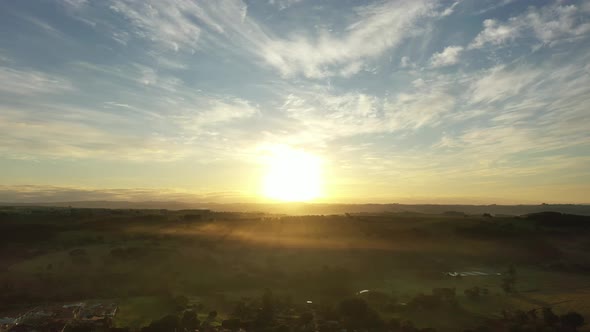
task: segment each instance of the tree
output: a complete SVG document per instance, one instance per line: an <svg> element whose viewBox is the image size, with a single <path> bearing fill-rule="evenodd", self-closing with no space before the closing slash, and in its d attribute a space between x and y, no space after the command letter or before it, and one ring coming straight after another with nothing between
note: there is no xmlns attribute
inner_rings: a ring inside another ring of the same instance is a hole
<svg viewBox="0 0 590 332"><path fill-rule="evenodd" d="M560 320L563 326L575 331L584 324L584 317L578 313L576 312L570 312L566 314L561 316Z"/></svg>
<svg viewBox="0 0 590 332"><path fill-rule="evenodd" d="M183 314L180 323L182 327L185 331L192 331L196 329L200 326L200 321L198 320L196 312L192 310L186 310Z"/></svg>
<svg viewBox="0 0 590 332"><path fill-rule="evenodd" d="M504 274L504 278L502 280L502 284L501 286L503 290L507 293L511 293L515 292L516 274L516 270L514 266L510 265L508 269Z"/></svg>
<svg viewBox="0 0 590 332"><path fill-rule="evenodd" d="M363 299L357 298L350 298L352 299L347 299L340 302L339 307L339 312L341 316L354 317L360 317L364 316L369 309L367 303Z"/></svg>
<svg viewBox="0 0 590 332"><path fill-rule="evenodd" d="M233 316L242 320L249 319L253 318L252 317L252 312L248 306L244 301L241 301L237 302L233 310L232 315Z"/></svg>
<svg viewBox="0 0 590 332"><path fill-rule="evenodd" d="M259 311L257 319L258 323L262 326L267 326L273 321L275 312L273 296L271 291L268 288L263 295L261 300L262 304L261 310Z"/></svg>
<svg viewBox="0 0 590 332"><path fill-rule="evenodd" d="M415 327L413 322L409 320L407 320L402 323L400 328L402 332L416 332L417 330L417 328Z"/></svg>
<svg viewBox="0 0 590 332"><path fill-rule="evenodd" d="M509 265L508 270L507 272L509 276L514 277L516 276L516 270L514 266L514 265L510 264L512 265Z"/></svg>
<svg viewBox="0 0 590 332"><path fill-rule="evenodd" d="M179 311L184 310L188 305L189 301L187 297L182 295L180 295L173 298L173 303L175 307L176 310Z"/></svg>
<svg viewBox="0 0 590 332"><path fill-rule="evenodd" d="M553 312L551 308L547 307L542 309L542 313L543 319L546 325L551 326L553 326L559 322L559 317L554 313Z"/></svg>
<svg viewBox="0 0 590 332"><path fill-rule="evenodd" d="M476 286L473 287L468 289L463 290L466 297L472 300L474 300L479 299L479 298L481 294L480 288Z"/></svg>
<svg viewBox="0 0 590 332"><path fill-rule="evenodd" d="M235 319L231 319L223 320L221 326L225 329L234 330L238 330L240 327L241 323L240 319L233 318Z"/></svg>
<svg viewBox="0 0 590 332"><path fill-rule="evenodd" d="M302 313L299 318L299 324L305 327L311 326L311 325L313 321L313 315L311 312L307 311L307 312Z"/></svg>
<svg viewBox="0 0 590 332"><path fill-rule="evenodd" d="M388 322L387 326L390 330L394 330L395 331L399 330L401 326L401 322L400 320L396 318L393 318Z"/></svg>
<svg viewBox="0 0 590 332"><path fill-rule="evenodd" d="M208 315L206 320L201 324L201 327L206 330L207 330L212 327L212 323L214 323L218 314L217 315L217 311L213 310L214 311L210 311Z"/></svg>
<svg viewBox="0 0 590 332"><path fill-rule="evenodd" d="M158 320L153 321L149 326L142 328L141 332L178 332L182 331L182 327L178 318L176 315L167 315Z"/></svg>
<svg viewBox="0 0 590 332"><path fill-rule="evenodd" d="M339 305L339 313L344 326L349 329L374 328L381 328L385 325L375 310L371 309L363 299L359 298L352 298L341 301Z"/></svg>

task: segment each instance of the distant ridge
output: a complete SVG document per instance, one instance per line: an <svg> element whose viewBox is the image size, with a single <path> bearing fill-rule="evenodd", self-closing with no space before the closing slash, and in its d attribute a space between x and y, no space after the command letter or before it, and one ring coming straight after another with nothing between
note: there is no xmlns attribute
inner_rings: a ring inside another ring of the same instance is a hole
<svg viewBox="0 0 590 332"><path fill-rule="evenodd" d="M568 214L586 215L590 216L590 204L552 204L530 205L462 205L427 204L334 204L318 203L223 203L163 201L73 201L71 202L52 202L22 203L0 202L0 206L22 206L92 208L127 209L167 209L171 210L194 209L209 209L217 211L240 212L258 212L296 214L333 214L356 213L393 213L406 212L439 214L451 211L469 214L478 214L489 213L493 215L523 215L550 211Z"/></svg>

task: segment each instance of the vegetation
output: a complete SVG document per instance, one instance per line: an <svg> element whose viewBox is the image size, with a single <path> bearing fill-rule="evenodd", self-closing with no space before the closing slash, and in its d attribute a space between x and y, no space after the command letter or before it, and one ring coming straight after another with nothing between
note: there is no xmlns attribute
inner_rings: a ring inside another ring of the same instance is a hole
<svg viewBox="0 0 590 332"><path fill-rule="evenodd" d="M112 329L135 331L245 330L250 331L454 331L581 331L590 312L588 237L588 218L564 215L565 224L556 223L556 214L527 215L523 217L470 215L460 212L437 214L398 213L292 216L257 213L221 213L208 211L126 210L52 208L22 208L0 209L0 233L5 235L0 245L0 317L10 317L42 304L102 300L118 303L118 311L112 323ZM89 329L83 324L69 324L68 329L74 331Z"/></svg>

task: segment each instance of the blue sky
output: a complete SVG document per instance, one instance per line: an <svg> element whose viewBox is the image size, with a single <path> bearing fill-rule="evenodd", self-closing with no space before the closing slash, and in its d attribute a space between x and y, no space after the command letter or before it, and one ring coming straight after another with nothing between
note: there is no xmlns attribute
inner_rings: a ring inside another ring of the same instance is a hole
<svg viewBox="0 0 590 332"><path fill-rule="evenodd" d="M48 201L101 199L169 199L229 202L259 200L260 183L264 173L264 157L271 146L287 146L314 154L323 160L325 202L446 202L493 203L587 202L590 194L590 1L463 0L363 1L262 0L258 1L120 0L0 1L0 201Z"/></svg>

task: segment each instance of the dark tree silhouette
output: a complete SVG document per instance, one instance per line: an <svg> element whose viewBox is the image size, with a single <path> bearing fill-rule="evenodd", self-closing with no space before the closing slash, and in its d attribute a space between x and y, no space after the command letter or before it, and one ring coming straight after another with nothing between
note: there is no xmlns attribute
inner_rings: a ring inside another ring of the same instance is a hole
<svg viewBox="0 0 590 332"><path fill-rule="evenodd" d="M141 332L178 332L182 331L182 327L179 318L175 315L167 315L158 320L154 321L148 326L141 329Z"/></svg>
<svg viewBox="0 0 590 332"><path fill-rule="evenodd" d="M584 324L584 317L578 313L576 312L570 312L566 314L559 317L562 325L569 330L574 331L575 331Z"/></svg>
<svg viewBox="0 0 590 332"><path fill-rule="evenodd" d="M559 321L559 317L554 313L553 314L552 308L547 307L542 309L542 313L543 319L546 325L551 326L552 326L556 325Z"/></svg>
<svg viewBox="0 0 590 332"><path fill-rule="evenodd" d="M182 327L185 331L192 331L196 329L200 326L200 321L198 320L196 312L192 310L188 310L184 312L180 322Z"/></svg>
<svg viewBox="0 0 590 332"><path fill-rule="evenodd" d="M257 321L260 326L266 326L270 325L274 318L275 313L274 302L272 291L271 292L268 288L263 295L261 300L262 306L258 314Z"/></svg>

